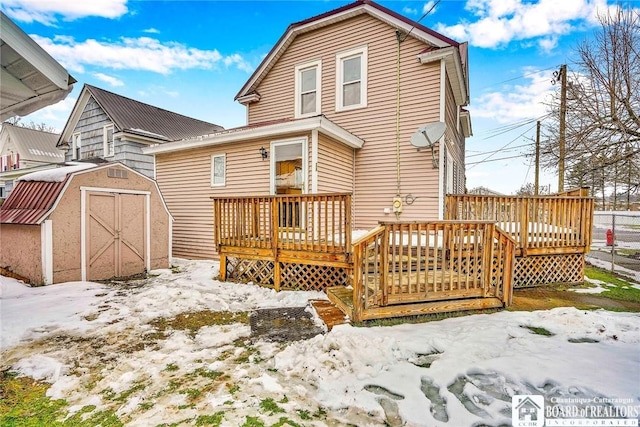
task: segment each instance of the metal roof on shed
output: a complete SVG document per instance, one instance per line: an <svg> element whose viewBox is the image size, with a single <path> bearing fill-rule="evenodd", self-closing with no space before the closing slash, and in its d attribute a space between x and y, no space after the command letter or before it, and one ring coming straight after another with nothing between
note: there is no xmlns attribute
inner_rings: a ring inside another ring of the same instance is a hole
<svg viewBox="0 0 640 427"><path fill-rule="evenodd" d="M12 191L9 197L0 208L0 223L7 224L14 224L35 225L39 224L41 220L53 206L69 178L67 177L64 181L58 182L36 181L20 181Z"/></svg>

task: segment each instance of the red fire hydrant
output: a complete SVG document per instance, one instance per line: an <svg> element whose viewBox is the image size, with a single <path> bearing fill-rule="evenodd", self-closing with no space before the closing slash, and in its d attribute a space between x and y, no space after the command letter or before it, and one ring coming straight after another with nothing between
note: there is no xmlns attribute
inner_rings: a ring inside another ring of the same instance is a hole
<svg viewBox="0 0 640 427"><path fill-rule="evenodd" d="M614 235L611 229L607 229L606 234L606 245L609 246L613 246Z"/></svg>

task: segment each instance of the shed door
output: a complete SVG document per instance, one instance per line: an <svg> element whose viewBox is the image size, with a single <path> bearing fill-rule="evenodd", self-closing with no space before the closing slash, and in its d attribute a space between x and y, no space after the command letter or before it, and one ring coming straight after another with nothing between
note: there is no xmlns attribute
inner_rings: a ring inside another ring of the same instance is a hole
<svg viewBox="0 0 640 427"><path fill-rule="evenodd" d="M144 272L145 266L145 229L146 208L145 195L95 192L87 192L86 228L87 243L86 248L87 280L98 280L129 276Z"/></svg>

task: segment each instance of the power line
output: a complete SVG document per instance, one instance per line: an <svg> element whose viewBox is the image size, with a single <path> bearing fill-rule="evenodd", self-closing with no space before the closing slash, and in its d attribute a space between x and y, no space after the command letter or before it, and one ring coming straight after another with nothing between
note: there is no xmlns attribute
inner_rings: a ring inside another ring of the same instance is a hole
<svg viewBox="0 0 640 427"><path fill-rule="evenodd" d="M515 156L501 157L503 158L484 160L478 161L476 162L466 163L467 166L472 165L476 166L475 165L483 163L487 163L499 161L512 159L519 158L523 157L523 155L513 155ZM528 155L524 155L525 158Z"/></svg>
<svg viewBox="0 0 640 427"><path fill-rule="evenodd" d="M559 65L555 65L544 69L538 70L523 74L523 75L515 77L502 81L490 84L475 90L480 90L491 87L496 86L516 80L517 80L537 74L542 73L540 72L547 71L553 69L555 69L559 67Z"/></svg>
<svg viewBox="0 0 640 427"><path fill-rule="evenodd" d="M511 147L505 150L498 150L482 152L478 152L478 154L474 154L466 155L467 158L480 156L483 155L494 153L501 151L511 151L519 148L528 147L535 144L535 142L530 143Z"/></svg>
<svg viewBox="0 0 640 427"><path fill-rule="evenodd" d="M473 165L468 169L470 169L476 166L476 165L484 162L491 158L495 153L500 151L507 147L512 143L532 129L534 127L530 127L523 132L519 135L492 154L491 154L484 159L478 162L473 163ZM516 157L522 157L520 156L513 156Z"/></svg>

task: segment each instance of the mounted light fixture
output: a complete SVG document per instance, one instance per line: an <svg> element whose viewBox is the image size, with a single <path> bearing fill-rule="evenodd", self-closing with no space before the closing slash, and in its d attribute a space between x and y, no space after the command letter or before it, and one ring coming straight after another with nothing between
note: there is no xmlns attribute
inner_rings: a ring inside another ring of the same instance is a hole
<svg viewBox="0 0 640 427"><path fill-rule="evenodd" d="M259 150L262 158L262 160L264 160L268 158L268 154L267 150L263 147L262 146Z"/></svg>

